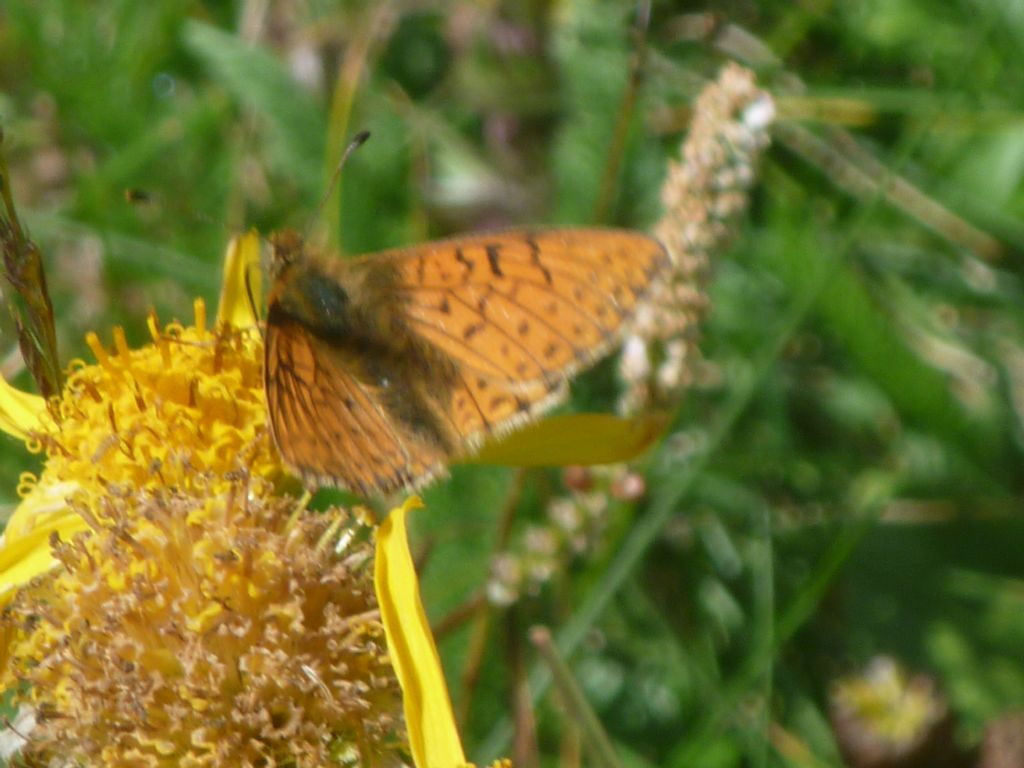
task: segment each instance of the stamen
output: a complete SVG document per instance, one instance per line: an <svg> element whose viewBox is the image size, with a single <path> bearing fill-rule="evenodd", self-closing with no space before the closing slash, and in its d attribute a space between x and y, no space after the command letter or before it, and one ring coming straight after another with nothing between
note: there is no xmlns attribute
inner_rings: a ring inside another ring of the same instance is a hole
<svg viewBox="0 0 1024 768"><path fill-rule="evenodd" d="M91 331L86 334L86 343L90 348L99 363L105 368L112 369L109 357L98 336L95 332Z"/></svg>
<svg viewBox="0 0 1024 768"><path fill-rule="evenodd" d="M38 483L38 477L30 472L22 472L19 476L16 490L19 497L24 498L34 491Z"/></svg>
<svg viewBox="0 0 1024 768"><path fill-rule="evenodd" d="M155 310L151 310L147 317L147 326L152 339L160 354L163 365L167 368L171 367L172 361L169 345L161 330L159 320Z"/></svg>
<svg viewBox="0 0 1024 768"><path fill-rule="evenodd" d="M331 546L331 542L336 536L340 528L344 522L343 516L339 513L325 530L318 540L315 546L316 551L320 554L324 552Z"/></svg>
<svg viewBox="0 0 1024 768"><path fill-rule="evenodd" d="M115 346L117 350L118 357L122 359L125 364L130 367L130 351L127 342L126 336L123 327L119 326L115 326L113 333Z"/></svg>
<svg viewBox="0 0 1024 768"><path fill-rule="evenodd" d="M206 332L207 315L205 303L202 298L196 298L194 302L195 325L197 330L201 336L205 336Z"/></svg>

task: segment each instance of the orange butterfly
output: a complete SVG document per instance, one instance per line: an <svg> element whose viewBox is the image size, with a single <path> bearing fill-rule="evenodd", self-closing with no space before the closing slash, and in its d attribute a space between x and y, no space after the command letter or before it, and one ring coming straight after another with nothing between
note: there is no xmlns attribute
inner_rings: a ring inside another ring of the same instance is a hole
<svg viewBox="0 0 1024 768"><path fill-rule="evenodd" d="M312 252L294 230L272 235L272 285L268 299L265 381L272 435L288 467L309 484L341 486L364 495L420 486L441 473L452 458L474 452L486 438L517 428L564 397L568 377L608 352L668 257L661 244L642 234L618 230L570 229L537 232L521 231L466 236L347 260Z"/></svg>

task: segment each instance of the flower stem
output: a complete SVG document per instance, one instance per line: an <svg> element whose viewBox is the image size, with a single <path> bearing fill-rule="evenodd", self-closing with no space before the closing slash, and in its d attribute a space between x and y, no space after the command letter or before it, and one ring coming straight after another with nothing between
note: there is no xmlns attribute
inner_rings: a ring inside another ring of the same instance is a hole
<svg viewBox="0 0 1024 768"><path fill-rule="evenodd" d="M611 741L594 711L590 706L565 662L558 653L552 640L550 630L542 626L534 626L530 632L530 639L551 671L552 678L570 717L583 733L585 745L589 752L594 763L602 768L620 768L620 764Z"/></svg>

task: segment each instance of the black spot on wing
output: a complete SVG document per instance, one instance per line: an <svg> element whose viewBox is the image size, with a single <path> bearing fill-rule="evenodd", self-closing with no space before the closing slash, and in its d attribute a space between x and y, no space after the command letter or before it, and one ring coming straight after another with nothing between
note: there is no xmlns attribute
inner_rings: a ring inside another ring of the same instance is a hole
<svg viewBox="0 0 1024 768"><path fill-rule="evenodd" d="M500 278L504 276L503 272L500 265L500 254L501 244L489 243L485 245L485 249L490 269L494 277Z"/></svg>
<svg viewBox="0 0 1024 768"><path fill-rule="evenodd" d="M475 267L475 262L466 258L461 247L455 249L455 260L464 267L465 271L464 279L468 279L473 272Z"/></svg>
<svg viewBox="0 0 1024 768"><path fill-rule="evenodd" d="M554 283L551 271L543 264L540 254L540 248L533 235L527 235L526 240L527 244L530 249L530 254L531 264L540 271L547 285L550 286Z"/></svg>

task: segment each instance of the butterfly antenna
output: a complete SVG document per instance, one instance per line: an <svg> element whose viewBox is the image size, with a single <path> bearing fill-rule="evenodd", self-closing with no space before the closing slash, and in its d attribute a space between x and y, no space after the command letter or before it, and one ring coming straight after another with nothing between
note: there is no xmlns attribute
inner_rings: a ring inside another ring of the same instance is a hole
<svg viewBox="0 0 1024 768"><path fill-rule="evenodd" d="M257 318L256 326L261 337L264 342L266 341L262 324L258 321L262 320L258 306L255 299L255 293L252 282L251 273L251 266L244 271L244 281L247 299L254 318Z"/></svg>
<svg viewBox="0 0 1024 768"><path fill-rule="evenodd" d="M306 239L313 224L319 217L328 200L336 187L342 171L350 155L370 138L370 132L365 130L357 133L345 150L335 169L324 193L314 211L306 228L304 239Z"/></svg>

